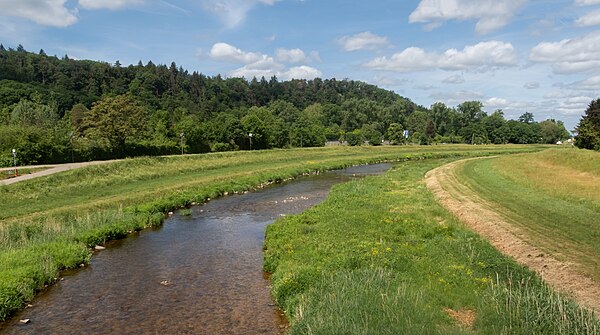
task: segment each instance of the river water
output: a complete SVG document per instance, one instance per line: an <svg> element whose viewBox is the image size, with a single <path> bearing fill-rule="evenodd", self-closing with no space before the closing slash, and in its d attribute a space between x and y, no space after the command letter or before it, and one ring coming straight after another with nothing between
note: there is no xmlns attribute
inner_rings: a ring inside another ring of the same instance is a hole
<svg viewBox="0 0 600 335"><path fill-rule="evenodd" d="M0 326L0 333L9 334L282 334L287 324L285 318L271 298L268 279L262 269L262 245L266 226L282 215L298 213L324 200L332 186L358 176L382 173L390 168L387 164L369 165L300 178L255 192L224 197L191 208L192 215L182 215L177 212L160 227L141 231L126 239L111 242L93 257L89 266L63 275L63 279L35 298L31 306ZM19 322L24 319L30 319L26 325Z"/></svg>

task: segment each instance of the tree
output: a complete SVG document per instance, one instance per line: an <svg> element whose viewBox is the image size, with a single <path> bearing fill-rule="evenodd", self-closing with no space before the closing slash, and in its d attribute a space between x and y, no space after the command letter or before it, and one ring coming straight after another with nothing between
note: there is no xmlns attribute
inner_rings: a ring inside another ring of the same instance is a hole
<svg viewBox="0 0 600 335"><path fill-rule="evenodd" d="M576 128L577 135L575 138L575 144L577 147L585 149L600 150L600 99L596 99L590 103L584 115Z"/></svg>
<svg viewBox="0 0 600 335"><path fill-rule="evenodd" d="M539 123L541 138L542 136L542 142L548 144L553 144L559 141L563 141L569 138L570 134L566 129L562 121L557 121L553 119L549 119Z"/></svg>
<svg viewBox="0 0 600 335"><path fill-rule="evenodd" d="M245 133L248 134L248 148L250 145L250 141L252 141L252 149L266 149L274 147L277 139L282 137L285 138L285 134L278 134L278 131L282 129L282 120L272 114L271 110L265 107L253 107L249 109L247 114L241 119Z"/></svg>
<svg viewBox="0 0 600 335"><path fill-rule="evenodd" d="M82 121L89 112L89 110L85 105L81 104L77 104L72 107L72 108L69 114L70 118L70 121L72 128L78 131L84 131L81 128Z"/></svg>
<svg viewBox="0 0 600 335"><path fill-rule="evenodd" d="M438 133L443 134L449 134L452 130L452 116L451 109L441 102L436 102L431 107L431 113L435 127Z"/></svg>
<svg viewBox="0 0 600 335"><path fill-rule="evenodd" d="M503 111L499 109L495 111L490 115L484 118L482 122L488 137L489 141L494 144L502 144L507 143L508 139L507 129Z"/></svg>
<svg viewBox="0 0 600 335"><path fill-rule="evenodd" d="M126 144L140 140L146 131L147 112L146 107L129 95L126 94L114 97L106 97L95 104L93 106L82 122L82 126L86 129L84 134L87 139L95 141L107 151L120 156L127 152Z"/></svg>
<svg viewBox="0 0 600 335"><path fill-rule="evenodd" d="M431 119L430 115L424 111L415 111L407 118L406 123L407 128L410 132L412 134L416 132L425 133L428 124Z"/></svg>
<svg viewBox="0 0 600 335"><path fill-rule="evenodd" d="M365 140L365 138L361 130L357 129L356 130L349 132L347 132L344 136L345 141L351 146L359 146L363 144Z"/></svg>
<svg viewBox="0 0 600 335"><path fill-rule="evenodd" d="M386 138L393 144L400 144L405 142L405 140L404 129L402 125L398 123L391 123L387 130L386 134Z"/></svg>
<svg viewBox="0 0 600 335"><path fill-rule="evenodd" d="M296 122L293 124L291 134L291 145L302 147L313 147L322 146L326 143L325 128L322 123L323 115L323 109L321 105L317 103L306 107L300 114Z"/></svg>
<svg viewBox="0 0 600 335"><path fill-rule="evenodd" d="M463 127L473 123L481 121L487 114L483 111L483 104L478 101L465 101L457 106L457 111L459 112L461 125Z"/></svg>
<svg viewBox="0 0 600 335"><path fill-rule="evenodd" d="M22 100L17 104L16 104L11 113L10 122L13 125L28 126L32 126L40 128L47 128L52 127L59 121L59 116L55 109L54 109L49 106L27 100Z"/></svg>
<svg viewBox="0 0 600 335"><path fill-rule="evenodd" d="M523 123L530 124L534 123L534 116L533 114L529 112L526 112L520 116L519 117L518 121Z"/></svg>

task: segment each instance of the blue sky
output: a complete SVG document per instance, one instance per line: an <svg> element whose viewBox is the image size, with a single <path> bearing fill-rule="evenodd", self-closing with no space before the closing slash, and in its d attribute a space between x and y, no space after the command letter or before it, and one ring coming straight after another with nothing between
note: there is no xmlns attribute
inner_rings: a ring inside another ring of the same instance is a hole
<svg viewBox="0 0 600 335"><path fill-rule="evenodd" d="M207 75L242 76L247 78L276 75L279 79L302 78L311 79L315 77L362 80L396 92L424 106L440 101L453 106L467 100L480 100L489 112L502 108L507 118L516 118L524 112L532 112L538 121L550 118L563 120L569 130L573 129L591 101L600 97L600 0L372 0L195 0L0 0L0 43L13 48L21 43L29 52L44 49L47 54L105 61L110 63L135 64L139 61L169 64L173 61L190 71L198 71Z"/></svg>

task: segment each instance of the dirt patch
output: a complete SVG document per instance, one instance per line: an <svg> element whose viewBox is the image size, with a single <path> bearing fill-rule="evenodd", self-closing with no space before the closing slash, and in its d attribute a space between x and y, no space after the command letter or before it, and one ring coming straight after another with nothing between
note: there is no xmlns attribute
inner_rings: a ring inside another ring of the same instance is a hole
<svg viewBox="0 0 600 335"><path fill-rule="evenodd" d="M449 308L443 308L444 312L448 314L451 318L455 320L456 323L463 327L468 328L472 328L476 318L476 314L473 310L463 309L457 311Z"/></svg>
<svg viewBox="0 0 600 335"><path fill-rule="evenodd" d="M595 310L600 311L600 285L589 277L575 270L573 265L558 260L552 255L530 244L526 240L527 233L509 222L510 221L493 209L493 205L484 200L457 179L455 169L463 164L465 160L448 164L430 171L426 175L425 180L428 188L442 205L475 231L489 241L492 245L505 254L510 256L520 263L527 266L541 276L543 280L555 289L567 292L581 305Z"/></svg>

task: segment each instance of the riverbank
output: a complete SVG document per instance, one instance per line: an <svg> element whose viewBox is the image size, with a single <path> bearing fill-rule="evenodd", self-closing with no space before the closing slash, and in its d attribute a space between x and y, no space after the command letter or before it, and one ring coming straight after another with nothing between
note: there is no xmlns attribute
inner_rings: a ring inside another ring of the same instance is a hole
<svg viewBox="0 0 600 335"><path fill-rule="evenodd" d="M474 233L438 204L425 185L425 172L449 162L454 159L403 162L384 176L368 178L337 186L324 203L299 215L283 218L268 227L264 249L266 270L272 272L273 294L291 321L290 334L394 334L407 333L462 334L482 333L497 334L599 334L600 323L587 311L551 289L531 271L503 255L486 241Z"/></svg>
<svg viewBox="0 0 600 335"><path fill-rule="evenodd" d="M487 239L498 249L533 270L555 289L565 291L574 296L579 303L596 311L600 310L600 248L597 237L600 218L600 190L597 185L600 181L600 154L591 151L572 149L555 149L537 153L490 159L464 160L443 166L428 173L427 185L441 203L478 233Z"/></svg>
<svg viewBox="0 0 600 335"><path fill-rule="evenodd" d="M107 164L92 166L0 187L0 319L4 319L32 299L37 291L57 280L61 269L73 268L89 262L92 247L108 240L124 237L131 232L162 223L165 213L181 207L203 202L225 194L244 192L269 183L281 181L301 174L340 168L351 165L391 161L418 160L436 157L470 157L542 150L543 146L448 146L425 147L347 147L238 152L172 157L151 157L131 159Z"/></svg>

